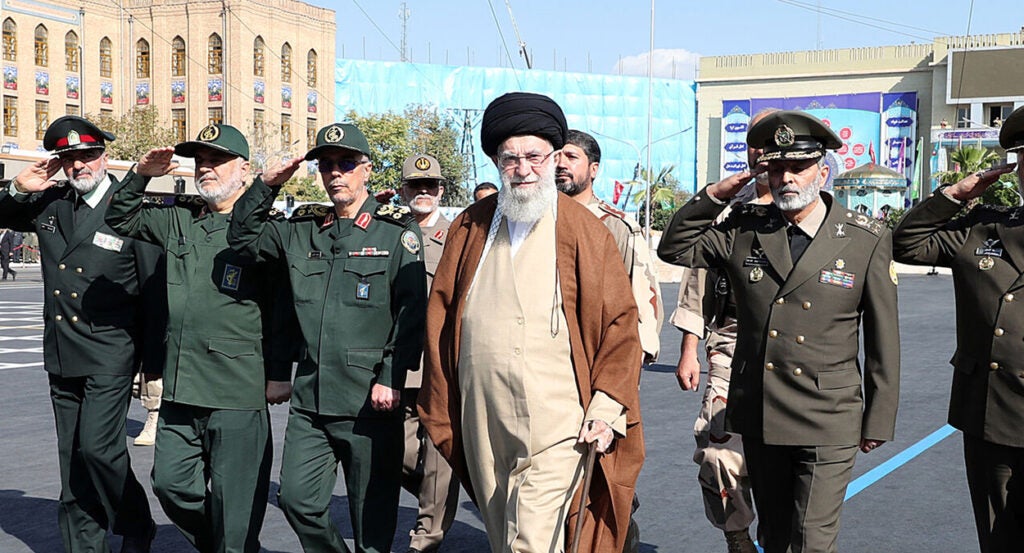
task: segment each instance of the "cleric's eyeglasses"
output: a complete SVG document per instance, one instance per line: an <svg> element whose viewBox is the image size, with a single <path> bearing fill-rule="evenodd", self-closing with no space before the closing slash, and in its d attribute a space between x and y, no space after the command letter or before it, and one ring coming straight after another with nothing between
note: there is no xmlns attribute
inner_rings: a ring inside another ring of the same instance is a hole
<svg viewBox="0 0 1024 553"><path fill-rule="evenodd" d="M498 162L503 169L507 170L519 167L521 161L526 161L530 166L535 167L540 166L557 150L553 150L547 154L542 154L538 152L533 152L520 156L509 153L502 154L498 158Z"/></svg>
<svg viewBox="0 0 1024 553"><path fill-rule="evenodd" d="M358 167L364 164L370 163L369 160L359 160L343 159L335 161L326 159L322 159L318 161L318 170L321 172L332 172L336 169L342 173L347 173L352 171Z"/></svg>

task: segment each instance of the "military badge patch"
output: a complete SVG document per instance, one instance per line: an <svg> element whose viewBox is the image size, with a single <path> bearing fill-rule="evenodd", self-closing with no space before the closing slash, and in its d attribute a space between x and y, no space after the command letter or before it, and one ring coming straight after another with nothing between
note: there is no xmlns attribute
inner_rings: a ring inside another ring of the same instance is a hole
<svg viewBox="0 0 1024 553"><path fill-rule="evenodd" d="M79 145L81 142L80 136L77 131L71 130L67 135L67 141L68 145Z"/></svg>
<svg viewBox="0 0 1024 553"><path fill-rule="evenodd" d="M341 127L337 126L333 126L326 131L324 136L324 140L329 143L336 143L341 141L344 136L344 131Z"/></svg>
<svg viewBox="0 0 1024 553"><path fill-rule="evenodd" d="M122 249L124 244L124 240L115 236L114 236L100 232L96 232L93 239L93 245L97 246L103 249L116 252L120 252Z"/></svg>
<svg viewBox="0 0 1024 553"><path fill-rule="evenodd" d="M200 140L206 142L211 142L217 139L220 135L220 131L218 127L211 124L206 127L200 132L199 137Z"/></svg>
<svg viewBox="0 0 1024 553"><path fill-rule="evenodd" d="M848 289L853 289L855 282L855 274L837 270L822 270L819 278L819 282Z"/></svg>
<svg viewBox="0 0 1024 553"><path fill-rule="evenodd" d="M891 280L894 285L898 285L898 276L896 270L895 262L891 260L889 268L889 275Z"/></svg>
<svg viewBox="0 0 1024 553"><path fill-rule="evenodd" d="M776 145L782 147L787 147L792 146L795 142L795 134L793 130L786 125L780 125L774 133L774 140Z"/></svg>
<svg viewBox="0 0 1024 553"><path fill-rule="evenodd" d="M994 258L987 256L980 258L978 265L979 269L983 271L987 271L993 268L995 264Z"/></svg>
<svg viewBox="0 0 1024 553"><path fill-rule="evenodd" d="M988 239L983 242L982 246L976 249L975 254L977 256L985 256L1002 257L1003 251L1001 244L1000 239Z"/></svg>
<svg viewBox="0 0 1024 553"><path fill-rule="evenodd" d="M415 167L419 170L424 171L428 170L431 166L430 160L425 157L419 157L414 163Z"/></svg>
<svg viewBox="0 0 1024 553"><path fill-rule="evenodd" d="M239 287L242 269L239 267L233 265L227 264L224 271L220 287L227 290L236 291L240 288Z"/></svg>
<svg viewBox="0 0 1024 553"><path fill-rule="evenodd" d="M403 232L401 239L402 244L405 249L414 255L418 254L421 248L420 242L414 232L408 230Z"/></svg>
<svg viewBox="0 0 1024 553"><path fill-rule="evenodd" d="M370 285L368 281L364 279L357 283L356 298L360 300L368 300L369 298Z"/></svg>
<svg viewBox="0 0 1024 553"><path fill-rule="evenodd" d="M763 279L764 275L763 269L759 267L754 267L749 274L749 281L755 283L760 281Z"/></svg>
<svg viewBox="0 0 1024 553"><path fill-rule="evenodd" d="M353 225L365 230L368 226L372 216L368 213L364 212L358 216Z"/></svg>

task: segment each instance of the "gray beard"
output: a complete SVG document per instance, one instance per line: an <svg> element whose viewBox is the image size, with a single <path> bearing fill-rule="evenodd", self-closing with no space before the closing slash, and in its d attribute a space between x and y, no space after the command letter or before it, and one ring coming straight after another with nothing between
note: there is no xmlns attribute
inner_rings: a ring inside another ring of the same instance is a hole
<svg viewBox="0 0 1024 553"><path fill-rule="evenodd" d="M773 200L779 209L785 212L794 211L798 211L810 205L819 197L819 193L823 180L819 173L812 185L799 190L796 186L787 186L776 189L772 189ZM782 197L782 193L792 191L798 192L798 196L794 197Z"/></svg>
<svg viewBox="0 0 1024 553"><path fill-rule="evenodd" d="M208 188L201 186L200 181L196 181L195 185L198 195L205 201L210 204L217 204L222 202L227 199L243 186L243 182L240 181L234 184L230 183L220 185Z"/></svg>
<svg viewBox="0 0 1024 553"><path fill-rule="evenodd" d="M553 169L550 173L541 175L536 190L529 190L517 189L510 184L511 179L502 173L503 188L499 191L498 202L498 207L506 218L510 221L520 223L533 223L540 220L546 211L553 206L557 198L557 189L554 176Z"/></svg>
<svg viewBox="0 0 1024 553"><path fill-rule="evenodd" d="M427 215L431 214L437 210L439 203L433 196L417 196L412 199L412 201L407 203L411 212L418 215ZM419 205L416 200L422 197L431 199L431 205L427 207Z"/></svg>
<svg viewBox="0 0 1024 553"><path fill-rule="evenodd" d="M69 179L69 185L80 195L84 195L96 189L99 184L105 179L107 174L105 169L89 177L84 177L77 179Z"/></svg>

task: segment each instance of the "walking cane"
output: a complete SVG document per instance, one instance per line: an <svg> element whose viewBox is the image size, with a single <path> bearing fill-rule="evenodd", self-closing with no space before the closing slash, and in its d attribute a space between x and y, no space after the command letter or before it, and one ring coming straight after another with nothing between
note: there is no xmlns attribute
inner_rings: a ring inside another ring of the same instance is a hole
<svg viewBox="0 0 1024 553"><path fill-rule="evenodd" d="M575 526L575 530L570 550L570 553L578 553L584 521L585 510L589 493L597 450L597 440L590 443L585 463L583 487L579 503L579 510L577 520Z"/></svg>

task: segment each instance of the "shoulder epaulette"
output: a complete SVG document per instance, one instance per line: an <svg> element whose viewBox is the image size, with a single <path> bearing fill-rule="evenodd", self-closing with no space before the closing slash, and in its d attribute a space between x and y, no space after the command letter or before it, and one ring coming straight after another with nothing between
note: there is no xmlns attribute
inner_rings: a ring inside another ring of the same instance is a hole
<svg viewBox="0 0 1024 553"><path fill-rule="evenodd" d="M290 220L316 219L326 217L331 210L331 208L327 206L319 204L305 204L295 209L292 214Z"/></svg>
<svg viewBox="0 0 1024 553"><path fill-rule="evenodd" d="M382 204L375 209L374 216L378 219L388 221L402 226L406 225L412 218L411 212L407 207L401 206L396 206L389 204Z"/></svg>
<svg viewBox="0 0 1024 553"><path fill-rule="evenodd" d="M975 207L980 210L998 213L1009 213L1010 211L1019 209L1020 208L1002 205L986 204L979 204Z"/></svg>
<svg viewBox="0 0 1024 553"><path fill-rule="evenodd" d="M857 213L850 210L846 210L846 217L850 223L875 235L880 235L886 227L885 223L878 219L873 218L861 213Z"/></svg>
<svg viewBox="0 0 1024 553"><path fill-rule="evenodd" d="M286 218L286 216L284 212L276 208L272 208L269 213L269 220L282 220Z"/></svg>
<svg viewBox="0 0 1024 553"><path fill-rule="evenodd" d="M746 203L740 206L739 210L740 214L757 217L766 217L770 214L767 205Z"/></svg>
<svg viewBox="0 0 1024 553"><path fill-rule="evenodd" d="M623 219L626 217L626 213L609 204L602 200L597 200L598 207L603 211L612 215L618 218Z"/></svg>

